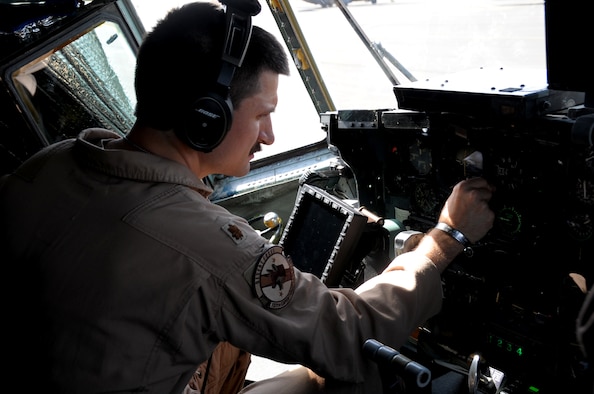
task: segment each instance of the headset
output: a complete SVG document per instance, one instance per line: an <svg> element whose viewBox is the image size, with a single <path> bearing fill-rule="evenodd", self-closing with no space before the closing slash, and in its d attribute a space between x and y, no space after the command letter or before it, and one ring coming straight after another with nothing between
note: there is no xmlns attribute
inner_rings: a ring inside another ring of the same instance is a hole
<svg viewBox="0 0 594 394"><path fill-rule="evenodd" d="M176 135L193 149L203 152L210 152L221 143L231 127L233 107L229 96L230 84L236 69L242 65L252 32L252 24L251 17L260 13L261 7L257 0L219 0L225 6L226 24L225 38L223 50L221 66L214 89L194 101L188 112L185 113L181 127L175 127Z"/></svg>

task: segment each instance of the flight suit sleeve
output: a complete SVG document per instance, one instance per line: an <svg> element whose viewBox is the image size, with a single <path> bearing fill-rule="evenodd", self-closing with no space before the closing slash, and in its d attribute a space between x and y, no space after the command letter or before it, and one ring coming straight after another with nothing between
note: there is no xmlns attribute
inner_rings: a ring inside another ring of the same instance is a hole
<svg viewBox="0 0 594 394"><path fill-rule="evenodd" d="M329 289L315 276L294 270L294 281L291 288L285 283L284 292L292 292L290 299L278 308L263 304L257 295L257 284L248 280L249 274L243 278L236 276L225 284L228 300L223 306L220 325L228 340L236 346L257 355L283 362L303 364L322 376L350 382L362 382L369 368L373 368L362 352L362 347L366 339L373 338L393 348L399 348L407 339L412 330L428 318L438 312L441 306L442 294L440 273L430 260L419 254L410 252L397 257L398 269L385 272L371 279L356 289Z"/></svg>

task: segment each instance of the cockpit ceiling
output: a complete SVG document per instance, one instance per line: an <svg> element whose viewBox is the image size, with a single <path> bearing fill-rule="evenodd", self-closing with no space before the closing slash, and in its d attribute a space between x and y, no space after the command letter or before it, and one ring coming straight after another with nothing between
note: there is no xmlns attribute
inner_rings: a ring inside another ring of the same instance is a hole
<svg viewBox="0 0 594 394"><path fill-rule="evenodd" d="M110 1L86 0L52 0L38 1L0 0L0 33L10 33L18 31L30 24L53 18L64 17L94 2L106 3Z"/></svg>

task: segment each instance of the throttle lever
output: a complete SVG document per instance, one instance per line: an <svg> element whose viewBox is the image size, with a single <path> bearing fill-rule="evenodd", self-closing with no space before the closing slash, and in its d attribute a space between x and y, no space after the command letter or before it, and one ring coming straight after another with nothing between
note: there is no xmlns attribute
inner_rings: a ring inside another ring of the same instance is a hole
<svg viewBox="0 0 594 394"><path fill-rule="evenodd" d="M468 384L469 394L478 394L478 388L480 380L480 375L481 373L479 369L480 360L480 356L477 354L475 354L472 359L469 369L468 374Z"/></svg>
<svg viewBox="0 0 594 394"><path fill-rule="evenodd" d="M495 392L499 393L499 390L502 386L503 380L505 375L500 371L489 366L489 374L484 374L481 370L481 365L483 361L479 354L474 354L468 371L468 390L469 394L476 394L480 392L478 390L481 385L488 391L480 391L487 393L491 392L495 393Z"/></svg>

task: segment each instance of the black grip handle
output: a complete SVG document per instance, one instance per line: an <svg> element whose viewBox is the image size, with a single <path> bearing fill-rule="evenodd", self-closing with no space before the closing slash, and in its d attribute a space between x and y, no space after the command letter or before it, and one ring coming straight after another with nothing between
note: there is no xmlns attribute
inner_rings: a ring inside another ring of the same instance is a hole
<svg viewBox="0 0 594 394"><path fill-rule="evenodd" d="M431 382L431 371L427 368L403 355L394 349L384 345L378 341L373 339L368 339L363 346L363 352L366 356L380 365L385 367L390 366L394 367L395 373L401 376L406 380L415 384L419 388L424 388Z"/></svg>

